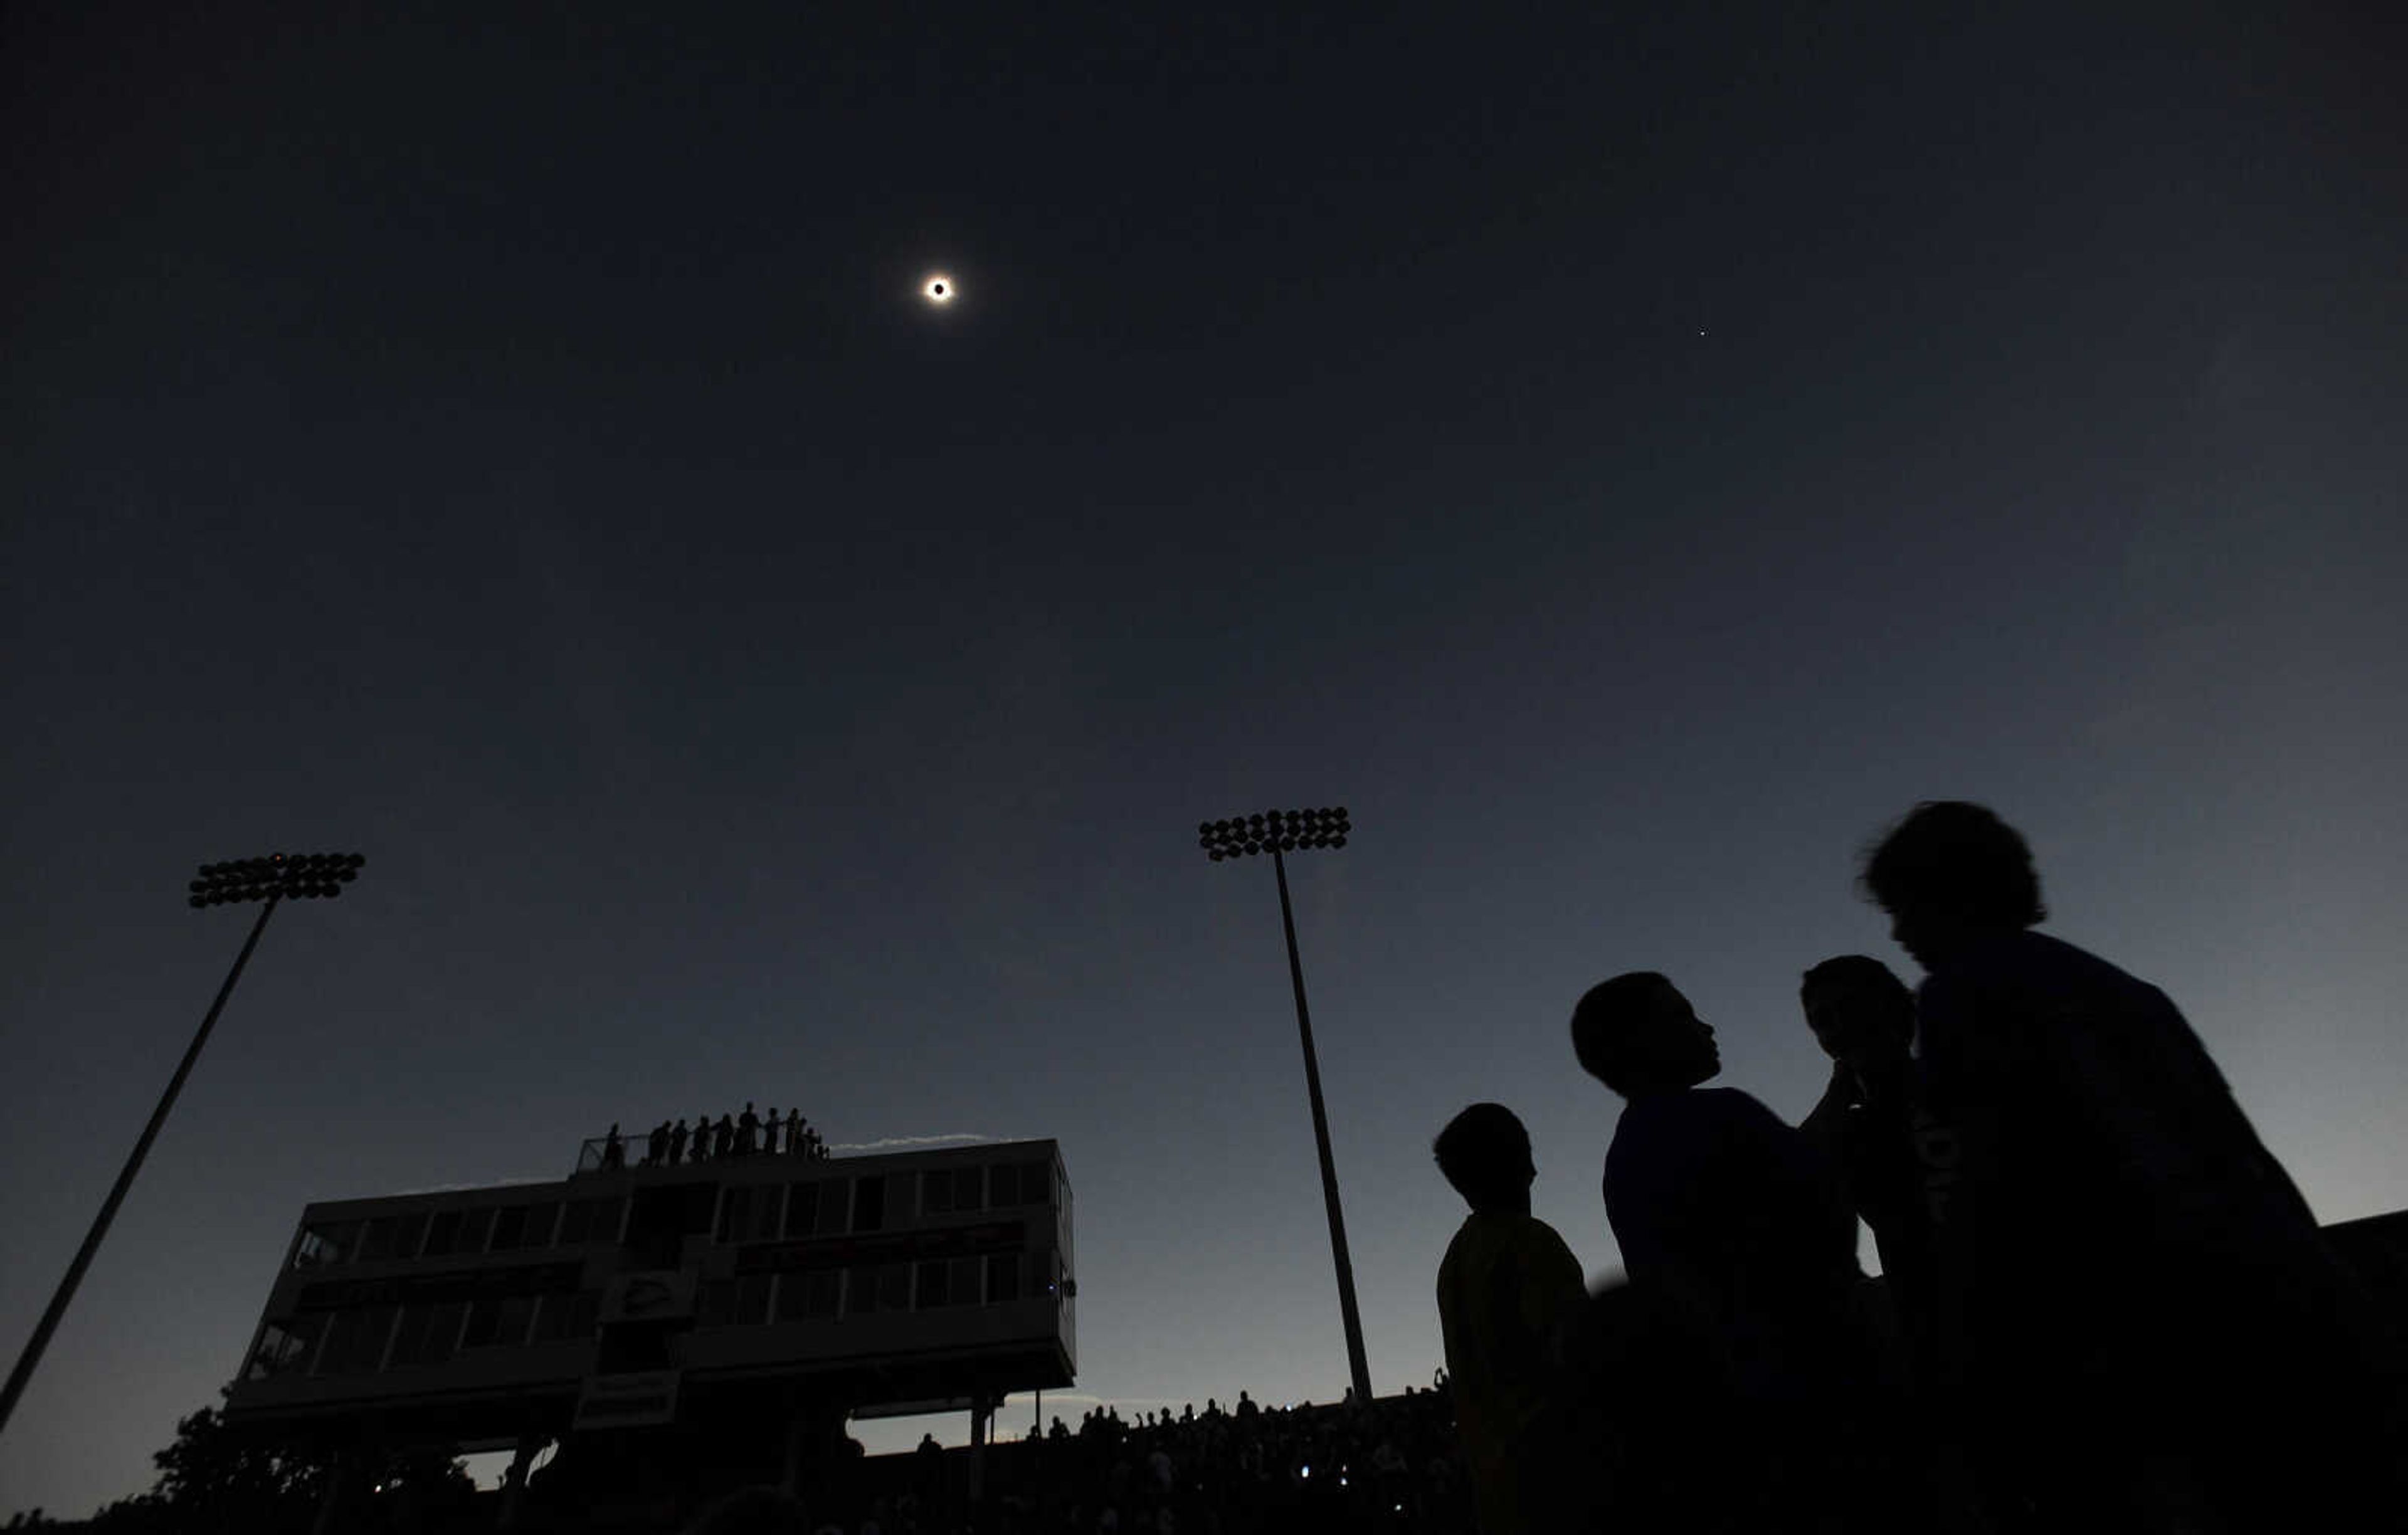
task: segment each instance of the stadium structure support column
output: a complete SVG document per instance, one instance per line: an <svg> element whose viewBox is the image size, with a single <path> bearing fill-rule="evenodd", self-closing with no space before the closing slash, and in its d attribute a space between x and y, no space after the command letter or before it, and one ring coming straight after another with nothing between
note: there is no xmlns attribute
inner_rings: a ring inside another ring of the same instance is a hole
<svg viewBox="0 0 2408 1535"><path fill-rule="evenodd" d="M1340 1298L1354 1396L1358 1407L1369 1405L1371 1392L1354 1284L1337 1181L1283 858L1285 851L1344 847L1352 825L1345 807L1331 809L1264 812L1252 816L1199 825L1199 843L1213 862L1268 852L1273 861Z"/></svg>
<svg viewBox="0 0 2408 1535"><path fill-rule="evenodd" d="M279 853L265 857L202 866L189 884L189 905L196 909L219 904L262 901L262 910L150 1117L0 1393L0 1432L7 1424L181 1090L276 908L284 898L334 897L366 862L359 854L289 855Z"/></svg>

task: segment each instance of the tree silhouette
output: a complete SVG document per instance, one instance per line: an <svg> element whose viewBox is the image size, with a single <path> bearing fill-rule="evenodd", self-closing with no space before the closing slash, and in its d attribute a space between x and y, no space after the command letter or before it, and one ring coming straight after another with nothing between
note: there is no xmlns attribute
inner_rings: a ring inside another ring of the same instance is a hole
<svg viewBox="0 0 2408 1535"><path fill-rule="evenodd" d="M181 1535L238 1530L264 1535L299 1535L310 1529L335 1468L331 1456L280 1446L229 1427L218 1408L205 1407L179 1421L175 1441L152 1456L161 1476L150 1491L116 1501L96 1512L90 1528L112 1535ZM474 1486L462 1462L441 1450L424 1448L389 1459L374 1481L370 1503L343 1520L347 1530L413 1529L437 1522L474 1498Z"/></svg>

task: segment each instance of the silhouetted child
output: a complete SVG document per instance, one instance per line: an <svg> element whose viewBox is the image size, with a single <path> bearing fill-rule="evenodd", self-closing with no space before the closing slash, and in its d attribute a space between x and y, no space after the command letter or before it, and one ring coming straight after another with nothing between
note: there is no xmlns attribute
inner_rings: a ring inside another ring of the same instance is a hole
<svg viewBox="0 0 2408 1535"><path fill-rule="evenodd" d="M1915 1026L1914 996L1888 967L1868 955L1843 955L1823 961L1805 972L1800 984L1800 1007L1818 1045L1834 1064L1823 1096L1799 1128L1842 1175L1851 1204L1874 1231L1885 1277L1911 1284L1928 1246L1920 1183L1912 1162L1900 1154L1908 1140L1910 1052Z"/></svg>
<svg viewBox="0 0 2408 1535"><path fill-rule="evenodd" d="M1881 1528L1897 1516L1904 1490L1887 1468L1892 1423L1856 1294L1855 1220L1836 1175L1811 1143L1752 1097L1734 1089L1700 1087L1721 1070L1713 1033L1672 983L1656 972L1630 972L1598 984L1582 997L1571 1021L1574 1050L1583 1067L1627 1100L1605 1160L1603 1199L1638 1302L1690 1347L1699 1378L1647 1384L1667 1395L1668 1413L1655 1447L1675 1470L1696 1480L1698 1508L1744 1528Z"/></svg>
<svg viewBox="0 0 2408 1535"><path fill-rule="evenodd" d="M1565 1383L1556 1363L1558 1335L1586 1300L1581 1266L1554 1228L1529 1214L1529 1191L1535 1173L1527 1133L1518 1118L1501 1105L1480 1102L1458 1113L1437 1137L1433 1150L1442 1174L1471 1207L1440 1264L1436 1294L1457 1420L1484 1535L1564 1528L1569 1448L1564 1428Z"/></svg>
<svg viewBox="0 0 2408 1535"><path fill-rule="evenodd" d="M2194 1032L2163 993L2078 948L2028 930L2046 916L2028 845L1988 809L1962 802L1926 802L1869 855L1860 883L1893 919L1893 936L1928 972L1918 997L1918 1051L1914 1083L1942 1328L1927 1369L1985 1448L2000 1483L2027 1489L2042 1522L2063 1528L2337 1528L2353 1506L2398 1508L2396 1490L2372 1486L2398 1454L2381 1425L2394 1413L2392 1341L2322 1240L2308 1206L2255 1132Z"/></svg>

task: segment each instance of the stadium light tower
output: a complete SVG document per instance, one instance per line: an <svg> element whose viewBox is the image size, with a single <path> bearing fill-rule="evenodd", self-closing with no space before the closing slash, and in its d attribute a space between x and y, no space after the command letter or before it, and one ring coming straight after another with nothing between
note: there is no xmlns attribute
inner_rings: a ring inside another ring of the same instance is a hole
<svg viewBox="0 0 2408 1535"><path fill-rule="evenodd" d="M356 877L366 859L359 854L279 854L201 867L189 885L189 905L196 909L233 902L262 901L262 910L161 1098L0 1394L0 1430L4 1430L43 1353L152 1144L277 906L286 898L335 897Z"/></svg>
<svg viewBox="0 0 2408 1535"><path fill-rule="evenodd" d="M1199 824L1199 843L1213 862L1267 853L1273 858L1339 1292L1355 1402L1368 1408L1371 1394L1358 1309L1335 1171L1283 860L1286 851L1344 847L1351 824L1345 807L1301 811L1272 811L1251 816Z"/></svg>

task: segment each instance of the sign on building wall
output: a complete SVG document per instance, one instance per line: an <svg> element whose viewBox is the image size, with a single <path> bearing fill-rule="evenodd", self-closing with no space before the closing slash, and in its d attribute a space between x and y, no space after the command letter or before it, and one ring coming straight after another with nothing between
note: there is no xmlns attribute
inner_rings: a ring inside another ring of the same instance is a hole
<svg viewBox="0 0 2408 1535"><path fill-rule="evenodd" d="M681 1371L674 1370L590 1376L585 1379L572 1421L573 1428L583 1429L663 1425L674 1420Z"/></svg>

